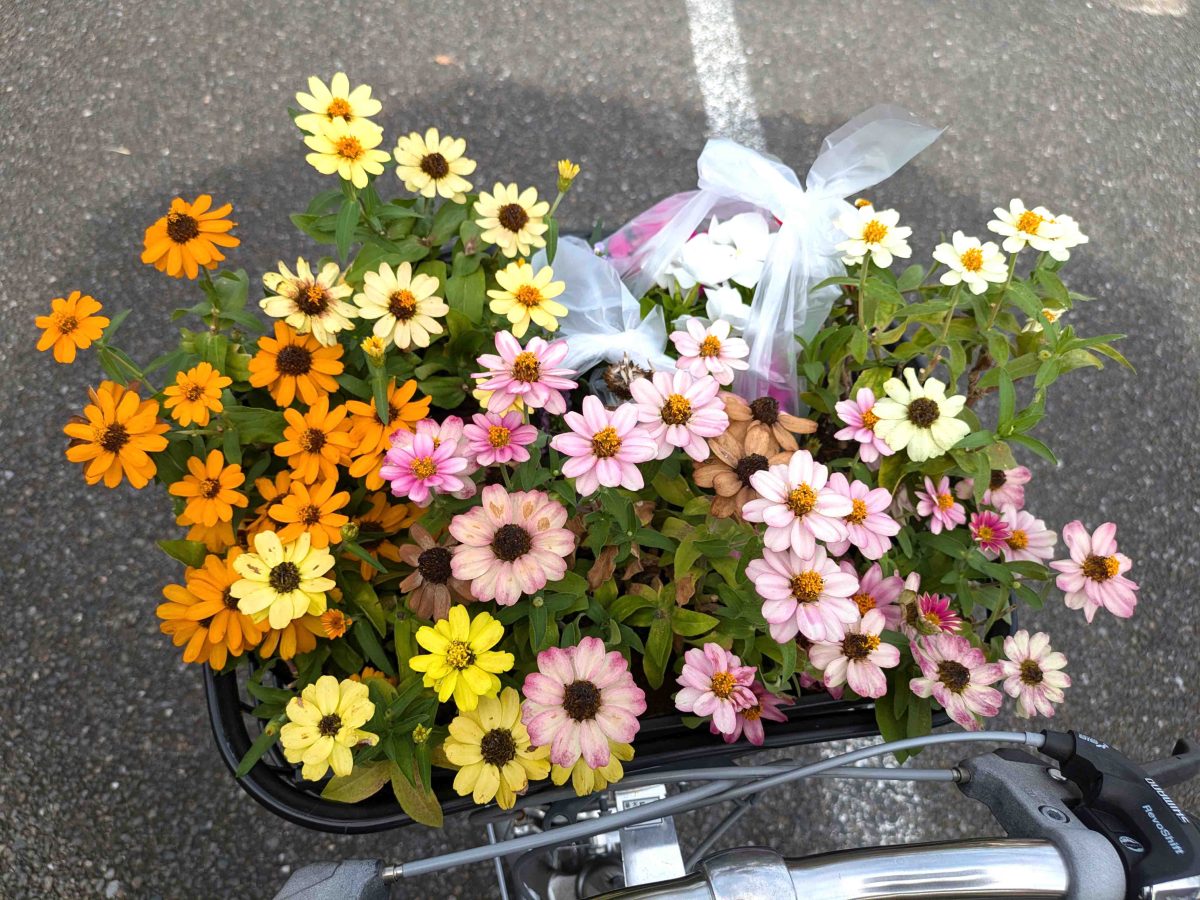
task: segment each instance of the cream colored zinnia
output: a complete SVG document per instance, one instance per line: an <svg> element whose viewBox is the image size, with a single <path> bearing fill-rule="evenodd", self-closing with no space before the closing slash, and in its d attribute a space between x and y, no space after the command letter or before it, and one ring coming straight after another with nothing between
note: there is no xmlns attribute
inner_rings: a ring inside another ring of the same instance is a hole
<svg viewBox="0 0 1200 900"><path fill-rule="evenodd" d="M336 174L359 189L366 187L370 175L377 175L383 172L383 164L390 159L388 152L376 149L382 141L382 129L367 120L359 119L349 122L341 118L337 118L322 124L317 132L306 137L304 142L313 152L306 155L306 161L324 175Z"/></svg>
<svg viewBox="0 0 1200 900"><path fill-rule="evenodd" d="M476 169L476 162L465 157L466 140L439 135L437 128L429 128L424 136L414 132L399 139L393 154L397 164L396 173L407 190L431 198L437 195L461 204L466 200L465 194L473 187L463 176L471 174Z"/></svg>
<svg viewBox="0 0 1200 900"><path fill-rule="evenodd" d="M874 426L875 433L894 451L906 450L910 459L919 462L942 455L971 432L968 423L956 417L966 403L963 395L946 396L946 384L930 377L922 386L913 368L908 368L903 371L906 383L894 377L884 383L885 398L878 400L872 409L878 420Z"/></svg>
<svg viewBox="0 0 1200 900"><path fill-rule="evenodd" d="M521 192L514 182L507 185L497 182L492 193L481 192L474 208L477 218L476 223L483 230L481 237L484 241L496 245L507 257L528 256L532 248L545 246L544 235L549 226L543 221L549 210L549 204L543 200L539 202L536 188L530 187Z"/></svg>
<svg viewBox="0 0 1200 900"><path fill-rule="evenodd" d="M348 679L339 682L333 675L323 675L304 689L300 697L291 698L285 711L289 720L280 730L280 740L286 759L292 763L302 763L302 778L314 782L324 777L331 766L336 776L348 776L353 770L352 748L357 745L375 745L379 737L360 728L374 716L375 706L369 699L369 689L365 683Z"/></svg>
<svg viewBox="0 0 1200 900"><path fill-rule="evenodd" d="M371 98L371 86L360 85L351 89L347 75L338 71L327 86L315 75L308 79L309 93L297 92L296 102L308 112L296 117L295 122L298 127L307 132L316 133L326 124L338 118L351 122L365 119L378 113L382 109L379 101Z"/></svg>
<svg viewBox="0 0 1200 900"><path fill-rule="evenodd" d="M354 300L363 318L376 320L373 330L375 336L392 341L399 349L407 349L411 346L428 347L432 336L441 334L444 328L436 319L448 313L449 307L436 293L439 283L437 278L422 273L414 274L410 262L403 262L393 270L387 263L382 263L376 272L365 272L363 292L355 295Z"/></svg>
<svg viewBox="0 0 1200 900"><path fill-rule="evenodd" d="M565 289L565 282L553 281L553 269L546 265L536 272L530 264L519 259L498 272L495 277L501 289L486 292L492 298L489 309L496 314L506 316L512 325L512 334L519 338L524 336L532 322L552 332L558 328L558 317L566 315L566 307L552 299L560 295Z"/></svg>
<svg viewBox="0 0 1200 900"><path fill-rule="evenodd" d="M273 294L260 301L260 306L269 316L282 319L300 334L311 333L322 346L331 346L337 342L337 333L354 327L351 319L357 317L357 309L344 299L353 294L353 289L339 279L340 269L336 263L327 263L315 277L307 261L298 257L294 275L281 260L278 272L269 272L263 275L264 287Z"/></svg>
<svg viewBox="0 0 1200 900"><path fill-rule="evenodd" d="M329 550L312 548L310 535L305 532L294 542L283 545L275 531L262 531L254 537L254 552L241 553L234 562L235 571L242 577L230 587L231 597L238 599L238 610L252 617L256 623L267 619L273 629L282 629L305 614L320 615L326 611L326 593L335 587L334 579L323 577L333 566L335 561Z"/></svg>

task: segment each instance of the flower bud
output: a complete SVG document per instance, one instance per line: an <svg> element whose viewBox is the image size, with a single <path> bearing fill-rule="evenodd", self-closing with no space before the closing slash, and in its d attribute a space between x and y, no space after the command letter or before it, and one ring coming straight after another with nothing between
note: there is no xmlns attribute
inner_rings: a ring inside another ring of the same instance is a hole
<svg viewBox="0 0 1200 900"><path fill-rule="evenodd" d="M359 525L355 522L351 521L341 527L340 532L343 541L355 541L359 535L360 531Z"/></svg>
<svg viewBox="0 0 1200 900"><path fill-rule="evenodd" d="M558 160L557 167L558 174L557 185L557 190L561 193L566 193L570 188L574 180L580 172L580 166L572 162L568 159Z"/></svg>
<svg viewBox="0 0 1200 900"><path fill-rule="evenodd" d="M862 208L872 206L872 201L866 198L859 198L855 200L854 204L856 208Z"/></svg>
<svg viewBox="0 0 1200 900"><path fill-rule="evenodd" d="M412 736L414 743L419 745L425 743L428 739L431 733L431 729L422 724L418 724L413 728Z"/></svg>
<svg viewBox="0 0 1200 900"><path fill-rule="evenodd" d="M360 345L370 364L377 367L383 365L385 359L386 349L386 344L382 338L375 336L371 336L364 339Z"/></svg>

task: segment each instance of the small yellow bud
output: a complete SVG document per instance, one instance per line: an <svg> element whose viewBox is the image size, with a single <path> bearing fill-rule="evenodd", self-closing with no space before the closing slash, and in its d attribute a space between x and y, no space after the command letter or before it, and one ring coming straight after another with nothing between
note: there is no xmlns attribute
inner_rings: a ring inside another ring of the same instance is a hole
<svg viewBox="0 0 1200 900"><path fill-rule="evenodd" d="M382 365L384 361L386 350L386 343L382 338L375 336L371 336L364 339L361 344L361 348L371 364L378 366Z"/></svg>
<svg viewBox="0 0 1200 900"><path fill-rule="evenodd" d="M419 723L413 730L412 737L415 744L424 744L428 739L431 733L431 729Z"/></svg>
<svg viewBox="0 0 1200 900"><path fill-rule="evenodd" d="M858 198L855 202L856 208L862 208L872 206L872 201L866 198Z"/></svg>
<svg viewBox="0 0 1200 900"><path fill-rule="evenodd" d="M574 180L580 172L580 166L572 162L568 159L558 160L557 167L558 177L557 184L557 188L560 193L564 193L568 191Z"/></svg>

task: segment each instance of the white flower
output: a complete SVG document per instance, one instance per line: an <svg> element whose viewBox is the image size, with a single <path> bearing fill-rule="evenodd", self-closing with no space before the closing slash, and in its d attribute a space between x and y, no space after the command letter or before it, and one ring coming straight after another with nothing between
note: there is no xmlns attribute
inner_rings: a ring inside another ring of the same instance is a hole
<svg viewBox="0 0 1200 900"><path fill-rule="evenodd" d="M282 319L300 334L311 333L323 347L337 343L337 333L352 328L354 324L349 320L358 316L358 310L343 299L353 294L353 289L341 279L338 264L331 262L326 264L315 277L309 263L298 257L294 275L281 260L278 265L280 271L266 273L263 277L264 286L272 293L260 301L260 307L270 316Z"/></svg>
<svg viewBox="0 0 1200 900"><path fill-rule="evenodd" d="M1054 244L1048 251L1051 257L1058 261L1066 261L1070 255L1069 251L1076 246L1088 243L1089 237L1083 234L1078 225L1072 217L1067 215L1061 215L1055 217L1052 221L1060 230L1059 236L1054 240Z"/></svg>
<svg viewBox="0 0 1200 900"><path fill-rule="evenodd" d="M837 219L836 226L850 237L835 247L844 254L843 261L846 265L861 264L868 253L877 266L887 268L893 263L893 257L910 258L912 251L906 239L911 235L912 229L906 226L898 226L899 215L896 210L877 211L869 204L846 212Z"/></svg>
<svg viewBox="0 0 1200 900"><path fill-rule="evenodd" d="M1039 251L1051 251L1062 231L1061 226L1047 209L1039 206L1031 210L1026 208L1020 199L1012 199L1007 210L1002 207L994 208L995 219L988 222L988 229L993 232L1005 236L1002 246L1006 252L1016 253L1028 245Z"/></svg>
<svg viewBox="0 0 1200 900"><path fill-rule="evenodd" d="M1022 332L1031 333L1035 333L1043 331L1043 325L1041 320L1053 324L1060 320L1066 311L1061 309L1055 309L1047 307L1042 310L1040 316L1040 320L1036 318L1032 318L1027 321L1022 329Z"/></svg>
<svg viewBox="0 0 1200 900"><path fill-rule="evenodd" d="M904 374L907 386L899 378L890 378L884 385L886 397L876 402L872 410L879 419L874 428L875 432L894 451L906 450L910 459L919 462L942 455L970 433L970 425L955 417L964 407L965 397L961 395L945 396L946 385L936 379L928 378L922 387L913 368L906 368Z"/></svg>
<svg viewBox="0 0 1200 900"><path fill-rule="evenodd" d="M965 236L960 230L952 235L952 242L937 245L932 255L935 260L947 266L949 270L940 277L941 283L947 285L965 283L973 294L981 294L986 291L989 282L998 283L1007 280L1007 264L1004 256L993 242L981 243L978 238Z"/></svg>
<svg viewBox="0 0 1200 900"><path fill-rule="evenodd" d="M755 212L739 213L723 223L714 216L711 220L707 231L693 236L683 247L680 257L681 265L695 281L710 287L730 281L751 288L757 285L773 238L767 220Z"/></svg>
<svg viewBox="0 0 1200 900"><path fill-rule="evenodd" d="M750 305L743 302L741 292L733 286L726 284L706 291L706 302L705 311L710 320L723 319L740 332L746 330L751 309Z"/></svg>
<svg viewBox="0 0 1200 900"><path fill-rule="evenodd" d="M373 335L392 342L400 349L429 346L431 337L443 333L443 326L436 320L446 315L450 307L436 294L439 284L438 278L422 273L414 274L411 264L406 261L393 270L386 262L380 264L378 271L367 271L363 277L363 292L353 296L363 319L375 319Z"/></svg>

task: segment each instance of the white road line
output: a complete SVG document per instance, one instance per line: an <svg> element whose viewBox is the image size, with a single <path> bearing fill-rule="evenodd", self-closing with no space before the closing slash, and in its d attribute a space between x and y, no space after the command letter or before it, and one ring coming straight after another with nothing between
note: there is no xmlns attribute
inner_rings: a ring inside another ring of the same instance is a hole
<svg viewBox="0 0 1200 900"><path fill-rule="evenodd" d="M1132 12L1138 12L1153 16L1163 16L1182 17L1188 14L1188 0L1112 0L1113 4L1121 9Z"/></svg>
<svg viewBox="0 0 1200 900"><path fill-rule="evenodd" d="M749 78L745 54L736 20L733 0L685 0L688 15L695 68L702 93L710 135L729 137L753 148L764 149L765 141Z"/></svg>

